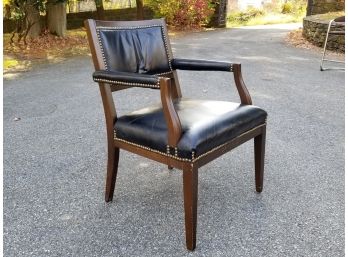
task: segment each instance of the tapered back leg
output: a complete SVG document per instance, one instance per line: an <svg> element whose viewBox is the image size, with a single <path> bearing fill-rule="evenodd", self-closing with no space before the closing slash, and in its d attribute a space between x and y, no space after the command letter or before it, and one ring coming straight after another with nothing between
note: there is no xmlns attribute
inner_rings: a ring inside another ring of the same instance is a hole
<svg viewBox="0 0 348 257"><path fill-rule="evenodd" d="M254 138L254 144L255 164L255 181L256 191L260 193L263 189L264 168L265 148L266 130L266 126L262 129L262 133Z"/></svg>
<svg viewBox="0 0 348 257"><path fill-rule="evenodd" d="M117 174L119 158L119 148L113 147L109 150L108 156L107 171L106 185L105 196L105 201L107 202L112 201L114 193L115 186Z"/></svg>
<svg viewBox="0 0 348 257"><path fill-rule="evenodd" d="M183 171L183 183L184 199L185 219L186 243L187 249L193 251L196 246L196 239L197 217L197 211L198 189L198 169L192 165L186 165Z"/></svg>

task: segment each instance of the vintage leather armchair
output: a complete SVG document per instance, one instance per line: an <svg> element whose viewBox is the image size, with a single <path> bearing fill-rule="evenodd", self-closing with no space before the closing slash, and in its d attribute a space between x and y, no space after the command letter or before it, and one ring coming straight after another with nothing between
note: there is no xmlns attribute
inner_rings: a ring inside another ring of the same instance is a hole
<svg viewBox="0 0 348 257"><path fill-rule="evenodd" d="M204 165L250 139L254 139L255 161L255 173L256 191L261 193L263 186L264 160L265 150L266 122L267 113L262 109L252 105L251 98L242 78L240 64L201 60L179 59L173 58L171 47L169 43L166 25L163 19L142 21L104 21L86 20L85 25L87 29L88 38L95 68L93 78L99 85L105 113L108 145L108 156L105 201L112 201L116 179L119 156L119 149L123 149L178 169L183 170L183 183L185 218L186 242L188 250L194 250L196 245L197 209L198 187L198 168ZM233 72L235 83L242 103L188 99L182 98L176 70L220 71ZM146 89L159 89L161 103L117 118L112 92L132 87L140 87Z"/></svg>

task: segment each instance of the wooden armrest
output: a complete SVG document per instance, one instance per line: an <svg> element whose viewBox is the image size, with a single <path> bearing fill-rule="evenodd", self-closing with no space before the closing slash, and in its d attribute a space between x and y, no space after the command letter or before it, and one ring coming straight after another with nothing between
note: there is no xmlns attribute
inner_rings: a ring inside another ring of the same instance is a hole
<svg viewBox="0 0 348 257"><path fill-rule="evenodd" d="M239 96L240 96L241 103L247 105L251 105L252 103L251 97L247 88L242 77L241 68L241 64L232 64L233 71L234 75L235 84L237 88Z"/></svg>
<svg viewBox="0 0 348 257"><path fill-rule="evenodd" d="M208 71L225 71L234 73L234 78L235 82L242 104L251 105L252 103L251 97L243 80L241 72L241 64L231 63L227 62L213 61L206 60L184 59L172 59L172 67L175 69L185 70Z"/></svg>
<svg viewBox="0 0 348 257"><path fill-rule="evenodd" d="M182 129L180 120L178 115L174 107L171 86L171 82L170 78L160 78L160 86L161 100L163 108L165 119L167 124L168 132L168 145L172 147L176 147L177 144L181 137L182 133Z"/></svg>

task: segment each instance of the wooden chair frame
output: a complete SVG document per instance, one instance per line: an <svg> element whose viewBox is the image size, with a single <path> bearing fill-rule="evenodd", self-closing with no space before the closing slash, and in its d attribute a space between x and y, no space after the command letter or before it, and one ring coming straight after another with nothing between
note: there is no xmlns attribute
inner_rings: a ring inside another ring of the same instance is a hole
<svg viewBox="0 0 348 257"><path fill-rule="evenodd" d="M105 199L106 202L112 201L114 193L116 179L119 159L119 151L122 149L164 164L170 168L174 167L183 171L183 186L185 217L186 245L189 250L194 250L196 246L197 211L198 189L198 169L204 165L217 158L225 153L251 139L254 139L255 167L255 175L256 191L261 192L263 187L266 127L266 123L261 125L246 132L230 141L223 144L200 156L192 161L182 160L158 152L152 151L146 148L120 140L114 139L114 125L117 119L117 115L112 95L114 91L130 88L127 86L123 86L100 82L99 87L101 94L105 114L107 135L108 153ZM160 78L160 94L168 130L168 142L171 148L175 148L181 136L182 131L179 117L173 105L173 100L182 96L176 72L174 69L170 74ZM96 26L127 26L129 22L118 22L86 20L85 24L92 55L95 70L101 70L106 69L103 59L103 54L100 48L97 35L92 31L96 31ZM245 85L242 77L240 64L232 64L231 68L233 72L235 84L242 104L248 105L252 104L250 95ZM150 20L148 21L132 21L132 26L153 25L154 21ZM173 58L170 44L168 44L170 58ZM164 25L165 37L169 37L165 26Z"/></svg>

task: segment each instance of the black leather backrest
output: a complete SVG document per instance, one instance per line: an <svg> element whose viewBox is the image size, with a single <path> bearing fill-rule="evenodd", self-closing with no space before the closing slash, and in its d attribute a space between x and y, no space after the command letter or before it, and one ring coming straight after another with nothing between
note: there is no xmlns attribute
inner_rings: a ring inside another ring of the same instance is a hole
<svg viewBox="0 0 348 257"><path fill-rule="evenodd" d="M169 52L164 31L163 25L159 24L157 25L150 25L131 27L97 27L97 33L103 56L105 66L107 70L141 73L144 74L159 74L169 72L172 70L169 58Z"/></svg>

